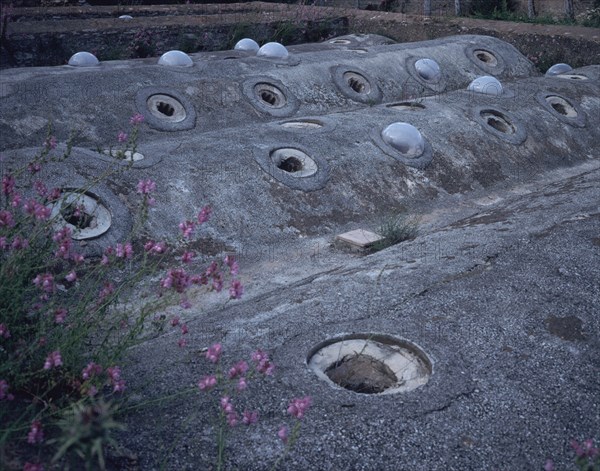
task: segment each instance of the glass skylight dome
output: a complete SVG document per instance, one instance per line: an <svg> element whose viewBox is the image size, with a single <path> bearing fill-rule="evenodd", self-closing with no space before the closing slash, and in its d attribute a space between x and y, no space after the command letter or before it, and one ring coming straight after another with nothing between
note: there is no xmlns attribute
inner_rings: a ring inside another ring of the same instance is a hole
<svg viewBox="0 0 600 471"><path fill-rule="evenodd" d="M175 67L192 67L193 63L192 59L185 53L181 51L177 50L172 50L163 54L159 59L158 63L159 65Z"/></svg>
<svg viewBox="0 0 600 471"><path fill-rule="evenodd" d="M130 15L122 15L118 17L120 19L127 20L131 20L134 18Z"/></svg>
<svg viewBox="0 0 600 471"><path fill-rule="evenodd" d="M438 82L441 78L441 70L439 65L436 61L431 59L426 58L417 60L414 65L417 72L421 78L427 81L434 82Z"/></svg>
<svg viewBox="0 0 600 471"><path fill-rule="evenodd" d="M235 44L234 49L234 50L238 50L251 52L256 53L258 52L260 48L257 42L252 39L248 38L243 38Z"/></svg>
<svg viewBox="0 0 600 471"><path fill-rule="evenodd" d="M425 141L422 135L418 129L412 125L404 122L397 122L389 125L382 131L381 136L384 142L398 151L406 157L418 157L425 151Z"/></svg>
<svg viewBox="0 0 600 471"><path fill-rule="evenodd" d="M257 56L260 56L269 58L284 59L288 57L289 53L285 46L279 43L275 42L270 42L263 45L257 52Z"/></svg>
<svg viewBox="0 0 600 471"><path fill-rule="evenodd" d="M495 96L503 95L503 88L501 84L495 77L489 76L481 76L472 81L468 86L467 90L477 93Z"/></svg>
<svg viewBox="0 0 600 471"><path fill-rule="evenodd" d="M565 63L557 63L550 67L545 74L546 78L547 77L553 76L572 71L573 70L571 66Z"/></svg>
<svg viewBox="0 0 600 471"><path fill-rule="evenodd" d="M99 65L98 59L92 54L88 52L82 51L75 54L69 59L68 64L72 66L85 67L91 67Z"/></svg>

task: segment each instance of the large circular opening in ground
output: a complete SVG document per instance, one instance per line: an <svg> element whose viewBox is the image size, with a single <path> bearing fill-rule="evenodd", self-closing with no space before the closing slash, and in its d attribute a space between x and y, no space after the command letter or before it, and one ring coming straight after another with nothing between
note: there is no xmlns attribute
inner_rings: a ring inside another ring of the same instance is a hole
<svg viewBox="0 0 600 471"><path fill-rule="evenodd" d="M287 102L286 98L283 92L277 87L271 84L265 83L257 83L254 87L254 92L258 100L259 100L265 105L269 107L276 108L280 108L284 107Z"/></svg>
<svg viewBox="0 0 600 471"><path fill-rule="evenodd" d="M332 386L346 389L353 392L363 394L391 394L410 391L426 384L433 371L432 363L424 352L411 342L385 335L375 334L352 334L329 340L317 346L310 352L307 362L311 370Z"/></svg>
<svg viewBox="0 0 600 471"><path fill-rule="evenodd" d="M289 121L282 123L281 122L281 126L287 129L312 130L315 129L319 129L323 127L323 125L320 121L316 120L292 120L294 121Z"/></svg>
<svg viewBox="0 0 600 471"><path fill-rule="evenodd" d="M588 77L584 75L578 74L571 74L564 73L552 77L556 78L570 80L581 81L588 80Z"/></svg>
<svg viewBox="0 0 600 471"><path fill-rule="evenodd" d="M163 121L176 123L183 121L186 117L186 112L184 107L178 100L171 96L163 94L154 94L147 98L147 108L153 116Z"/></svg>
<svg viewBox="0 0 600 471"><path fill-rule="evenodd" d="M57 201L53 203L51 217L55 220L57 225L61 227L66 226L70 228L72 232L71 237L76 240L83 240L96 238L109 230L112 221L112 217L110 212L95 195L88 193L82 193L74 191L65 190Z"/></svg>
<svg viewBox="0 0 600 471"><path fill-rule="evenodd" d="M514 134L516 130L514 125L511 122L507 116L500 112L495 110L489 110L485 109L480 112L481 118L490 126L494 129L504 134Z"/></svg>
<svg viewBox="0 0 600 471"><path fill-rule="evenodd" d="M578 116L576 109L565 99L559 96L555 95L550 95L545 97L545 101L559 114L569 118L574 118Z"/></svg>
<svg viewBox="0 0 600 471"><path fill-rule="evenodd" d="M472 52L477 60L489 66L494 67L498 65L498 61L495 55L489 51L481 49L477 49Z"/></svg>
<svg viewBox="0 0 600 471"><path fill-rule="evenodd" d="M421 104L422 103L415 102L405 101L407 102L392 103L394 104L385 105L389 108L390 108L403 111L418 111L422 110L426 108L425 105Z"/></svg>
<svg viewBox="0 0 600 471"><path fill-rule="evenodd" d="M359 94L369 94L371 91L371 87L367 79L359 73L348 71L343 74L343 77L349 87L355 92Z"/></svg>
<svg viewBox="0 0 600 471"><path fill-rule="evenodd" d="M304 152L294 148L280 148L271 152L271 161L278 169L294 177L300 178L315 175L318 169L316 162Z"/></svg>

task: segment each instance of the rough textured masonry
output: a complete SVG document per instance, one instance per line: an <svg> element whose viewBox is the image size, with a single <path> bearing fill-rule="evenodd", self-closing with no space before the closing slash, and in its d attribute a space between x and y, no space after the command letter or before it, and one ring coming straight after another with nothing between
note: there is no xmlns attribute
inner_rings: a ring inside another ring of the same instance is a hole
<svg viewBox="0 0 600 471"><path fill-rule="evenodd" d="M197 351L215 341L223 342L227 363L260 347L271 351L278 366L277 378L249 391L248 403L260 404L261 420L255 428L231 435L228 469L267 470L282 448L275 435L289 398L311 394L314 404L306 418L297 448L282 465L282 469L339 470L401 470L540 469L550 456L562 469L572 462L569 439L600 438L600 355L598 306L600 302L599 225L600 66L587 66L556 77L542 77L529 60L508 43L486 36L461 36L401 45L379 36L348 35L322 43L291 47L288 58L263 58L239 51L193 54L191 67L158 66L157 58L103 63L93 67L69 66L6 70L0 77L0 145L6 166L25 159L43 142L49 120L61 142L73 131L79 135L69 163L50 165L43 177L52 185L80 189L113 165L125 164L95 149L108 150L135 111L145 116L138 158L129 169L87 193L108 211L106 228L85 241L82 250L95 254L125 236L132 225L131 206L138 179L154 178L162 194L149 217L150 237L176 236L177 223L209 202L216 210L208 235L216 252L235 252L241 260L248 297L223 309L214 303L180 313L189 323L192 348L182 352L169 334L131 350L128 370L132 401L142 402L194 386L210 369ZM141 469L209 469L215 458L212 400L195 393L182 399L141 408L128 416L128 466ZM308 357L324 342L350 334L365 338L394 338L421 351L430 376L425 385L397 394L362 394L332 386L308 368ZM416 239L366 257L332 246L333 236L348 230L375 227L378 220L400 209L421 215L421 233ZM111 466L123 469L125 457L114 457Z"/></svg>

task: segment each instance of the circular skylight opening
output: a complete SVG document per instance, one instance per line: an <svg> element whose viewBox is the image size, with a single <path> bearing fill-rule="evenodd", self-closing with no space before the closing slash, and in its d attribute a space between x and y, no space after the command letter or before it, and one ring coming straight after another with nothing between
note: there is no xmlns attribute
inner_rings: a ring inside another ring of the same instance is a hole
<svg viewBox="0 0 600 471"><path fill-rule="evenodd" d="M257 56L269 58L280 59L284 59L288 57L289 53L285 46L279 43L275 42L269 42L258 49Z"/></svg>
<svg viewBox="0 0 600 471"><path fill-rule="evenodd" d="M435 61L431 59L426 58L424 59L420 59L415 62L414 66L417 72L422 79L429 82L438 82L441 78L441 70L439 64Z"/></svg>
<svg viewBox="0 0 600 471"><path fill-rule="evenodd" d="M546 102L559 114L568 118L575 118L579 115L576 110L571 103L562 97L555 95L549 95L545 97Z"/></svg>
<svg viewBox="0 0 600 471"><path fill-rule="evenodd" d="M477 60L487 65L487 66L494 67L498 65L498 60L494 54L489 51L481 49L476 49L472 52Z"/></svg>
<svg viewBox="0 0 600 471"><path fill-rule="evenodd" d="M128 15L122 15L118 17L119 19L126 20L132 20L133 18L132 16Z"/></svg>
<svg viewBox="0 0 600 471"><path fill-rule="evenodd" d="M423 104L417 102L413 102L407 101L408 102L403 102L395 103L387 105L388 108L390 108L403 111L418 111L422 110L426 108Z"/></svg>
<svg viewBox="0 0 600 471"><path fill-rule="evenodd" d="M418 129L412 125L404 122L397 122L391 124L384 129L381 134L381 137L384 142L402 154L404 157L413 158L419 157L425 151L425 141L422 135Z"/></svg>
<svg viewBox="0 0 600 471"><path fill-rule="evenodd" d="M283 92L277 87L271 84L270 83L257 83L254 87L254 93L258 100L260 100L263 105L273 108L280 108L284 107L287 102L286 98Z"/></svg>
<svg viewBox="0 0 600 471"><path fill-rule="evenodd" d="M80 67L91 67L99 65L99 62L95 55L88 52L82 51L72 55L68 62L68 65Z"/></svg>
<svg viewBox="0 0 600 471"><path fill-rule="evenodd" d="M64 191L59 199L52 204L52 209L51 218L55 218L59 226L66 226L70 228L72 232L71 238L77 240L83 240L95 238L107 232L111 226L112 218L110 211L102 204L96 196L89 193L80 193L72 191Z"/></svg>
<svg viewBox="0 0 600 471"><path fill-rule="evenodd" d="M558 63L553 65L546 71L545 76L549 77L564 73L569 72L573 70L571 66L565 63Z"/></svg>
<svg viewBox="0 0 600 471"><path fill-rule="evenodd" d="M308 177L317 173L318 168L316 162L305 153L297 149L291 148L283 148L272 151L271 153L271 161L278 169L294 177L299 178Z"/></svg>
<svg viewBox="0 0 600 471"><path fill-rule="evenodd" d="M248 38L243 38L236 43L234 47L234 50L238 50L256 53L258 52L260 48L257 42L252 39Z"/></svg>
<svg viewBox="0 0 600 471"><path fill-rule="evenodd" d="M352 71L348 71L343 74L343 77L349 87L355 92L359 94L368 94L371 92L371 88L370 84L366 78L360 74Z"/></svg>
<svg viewBox="0 0 600 471"><path fill-rule="evenodd" d="M160 65L172 67L192 67L193 63L192 59L185 53L181 51L177 50L172 50L163 54L159 59L158 64Z"/></svg>
<svg viewBox="0 0 600 471"><path fill-rule="evenodd" d="M494 96L500 96L503 92L503 88L501 84L495 77L489 76L483 76L477 78L470 83L467 89L472 92L482 94Z"/></svg>
<svg viewBox="0 0 600 471"><path fill-rule="evenodd" d="M186 112L184 107L178 100L171 96L163 94L154 94L147 98L147 107L151 114L162 121L177 123L183 121L186 117Z"/></svg>
<svg viewBox="0 0 600 471"><path fill-rule="evenodd" d="M330 44L341 44L346 45L351 44L351 41L347 39L334 39L329 41Z"/></svg>
<svg viewBox="0 0 600 471"><path fill-rule="evenodd" d="M584 75L578 74L573 74L563 73L565 74L560 74L553 77L557 78L570 80L581 81L588 80L588 77Z"/></svg>
<svg viewBox="0 0 600 471"><path fill-rule="evenodd" d="M336 388L342 388L355 393L379 395L407 392L418 388L426 384L431 376L433 368L430 360L420 348L410 342L383 335L373 334L353 334L330 340L319 345L310 353L307 362L310 369L321 379Z"/></svg>
<svg viewBox="0 0 600 471"><path fill-rule="evenodd" d="M495 110L482 110L480 113L481 118L486 122L488 126L503 134L515 134L516 130L514 125L510 121L507 116L500 112Z"/></svg>
<svg viewBox="0 0 600 471"><path fill-rule="evenodd" d="M323 127L323 125L320 121L314 120L296 120L292 121L288 121L280 124L281 126L287 129L293 129L304 130L304 129L308 130L319 129Z"/></svg>

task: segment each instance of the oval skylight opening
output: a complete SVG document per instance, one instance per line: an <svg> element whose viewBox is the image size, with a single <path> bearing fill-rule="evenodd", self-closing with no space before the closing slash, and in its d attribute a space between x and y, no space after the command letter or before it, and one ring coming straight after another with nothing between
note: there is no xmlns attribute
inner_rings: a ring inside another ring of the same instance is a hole
<svg viewBox="0 0 600 471"><path fill-rule="evenodd" d="M238 50L256 53L258 52L260 48L257 42L252 39L248 38L243 38L236 43L234 47L234 50Z"/></svg>
<svg viewBox="0 0 600 471"><path fill-rule="evenodd" d="M99 62L95 55L88 52L82 51L75 54L69 59L68 64L72 66L83 67L91 67L99 65Z"/></svg>
<svg viewBox="0 0 600 471"><path fill-rule="evenodd" d="M262 57L280 59L284 59L288 57L289 53L285 46L279 43L275 42L269 42L258 49L257 55Z"/></svg>
<svg viewBox="0 0 600 471"><path fill-rule="evenodd" d="M412 125L404 122L397 122L389 125L382 131L381 136L384 142L402 154L403 156L411 158L420 156L425 151L425 141L422 135L418 129Z"/></svg>
<svg viewBox="0 0 600 471"><path fill-rule="evenodd" d="M181 51L177 50L172 50L163 54L159 59L158 64L160 65L172 67L192 67L193 63L192 59L185 53Z"/></svg>
<svg viewBox="0 0 600 471"><path fill-rule="evenodd" d="M438 82L441 78L441 70L439 65L436 61L431 59L426 58L417 60L414 65L417 72L422 79L431 82Z"/></svg>
<svg viewBox="0 0 600 471"><path fill-rule="evenodd" d="M573 70L571 66L565 63L558 63L551 66L546 72L544 76L549 77L565 73L570 71Z"/></svg>
<svg viewBox="0 0 600 471"><path fill-rule="evenodd" d="M495 77L489 76L483 76L477 78L470 83L467 89L469 91L482 94L494 96L500 96L503 92L503 88L501 84Z"/></svg>

